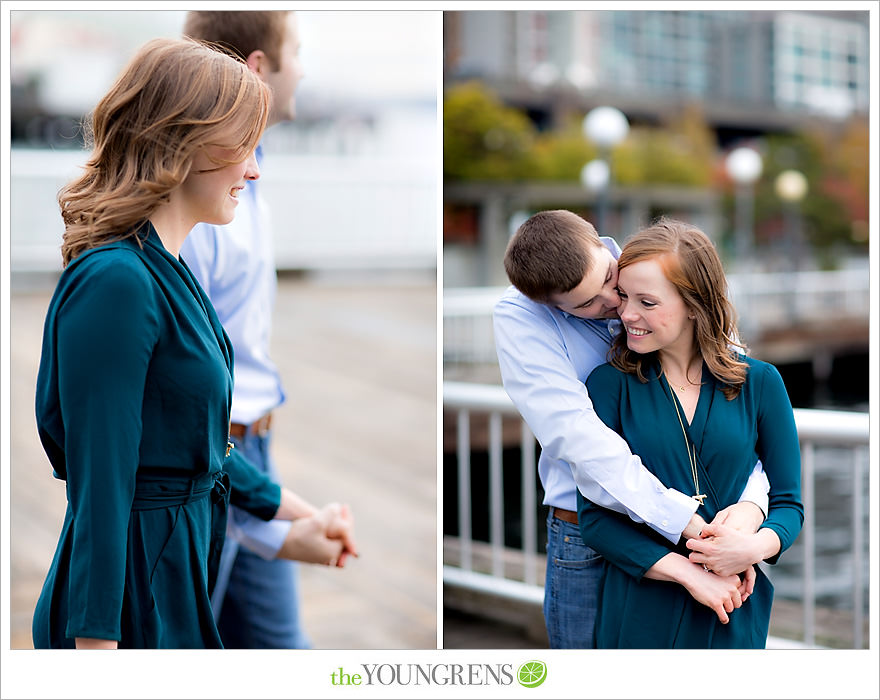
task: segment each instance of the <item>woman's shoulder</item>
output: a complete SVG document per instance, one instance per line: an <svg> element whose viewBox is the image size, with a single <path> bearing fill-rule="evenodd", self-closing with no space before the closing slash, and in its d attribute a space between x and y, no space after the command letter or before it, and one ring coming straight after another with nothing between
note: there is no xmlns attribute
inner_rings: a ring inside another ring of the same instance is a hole
<svg viewBox="0 0 880 700"><path fill-rule="evenodd" d="M147 268L140 255L136 244L132 244L129 240L123 240L103 244L83 252L71 261L64 274L76 274L82 276L92 276L130 278L145 278L149 275Z"/></svg>
<svg viewBox="0 0 880 700"><path fill-rule="evenodd" d="M99 296L119 304L136 304L149 303L154 281L147 266L138 253L137 245L127 241L119 241L102 245L81 253L65 269L59 282L58 291L61 298L66 299L78 293L85 293L90 297Z"/></svg>
<svg viewBox="0 0 880 700"><path fill-rule="evenodd" d="M626 380L627 374L615 367L610 363L606 362L595 367L589 375L587 382L591 385L598 385L607 386L620 384Z"/></svg>
<svg viewBox="0 0 880 700"><path fill-rule="evenodd" d="M747 365L747 383L762 382L768 379L781 381L781 376L778 370L773 364L745 355L741 355L737 358Z"/></svg>

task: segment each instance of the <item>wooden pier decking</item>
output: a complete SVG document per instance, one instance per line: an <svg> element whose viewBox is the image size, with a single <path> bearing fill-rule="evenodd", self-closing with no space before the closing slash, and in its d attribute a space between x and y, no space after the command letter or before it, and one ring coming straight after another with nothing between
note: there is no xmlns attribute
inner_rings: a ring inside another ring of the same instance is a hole
<svg viewBox="0 0 880 700"><path fill-rule="evenodd" d="M361 556L341 570L309 565L300 566L303 617L314 646L319 649L435 649L437 645L437 347L436 286L432 273L356 280L324 277L282 277L279 283L272 353L284 379L288 402L275 412L273 454L285 484L317 505L330 501L347 502L353 510ZM10 648L31 649L31 614L52 557L66 506L63 482L54 479L37 436L34 418L34 386L39 361L42 326L52 286L22 287L13 283L10 300Z"/></svg>

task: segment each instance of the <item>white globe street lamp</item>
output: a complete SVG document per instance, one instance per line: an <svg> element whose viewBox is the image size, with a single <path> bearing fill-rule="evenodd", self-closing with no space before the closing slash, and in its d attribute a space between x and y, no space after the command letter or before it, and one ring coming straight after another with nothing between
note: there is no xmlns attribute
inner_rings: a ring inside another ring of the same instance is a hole
<svg viewBox="0 0 880 700"><path fill-rule="evenodd" d="M609 106L601 106L593 109L585 116L582 125L585 136L601 148L610 149L625 139L629 130L629 124L624 114L616 108Z"/></svg>
<svg viewBox="0 0 880 700"><path fill-rule="evenodd" d="M759 178L763 169L763 161L761 155L754 149L747 147L740 147L733 150L727 157L725 163L726 172L736 184L736 203L735 244L737 264L742 270L750 266L753 250L754 202L754 184Z"/></svg>
<svg viewBox="0 0 880 700"><path fill-rule="evenodd" d="M600 159L594 159L583 166L580 175L580 181L585 188L593 192L602 193L607 187L610 180L610 169L607 161Z"/></svg>
<svg viewBox="0 0 880 700"><path fill-rule="evenodd" d="M808 191L808 183L806 177L800 172L796 170L785 170L776 177L774 184L776 193L783 202L785 235L786 244L788 249L788 258L794 270L800 270L804 254L803 230L800 204Z"/></svg>
<svg viewBox="0 0 880 700"><path fill-rule="evenodd" d="M585 165L581 172L581 182L589 189L598 193L598 216L597 227L600 235L607 235L605 223L608 195L612 181L610 152L612 148L623 141L629 133L629 124L624 114L615 107L601 106L593 109L585 117L582 123L583 132L586 138L598 146L601 158ZM599 164L604 162L604 168Z"/></svg>
<svg viewBox="0 0 880 700"><path fill-rule="evenodd" d="M794 203L798 203L806 196L808 189L808 184L806 178L801 172L794 170L785 170L778 175L775 181L775 189L778 196L784 201Z"/></svg>

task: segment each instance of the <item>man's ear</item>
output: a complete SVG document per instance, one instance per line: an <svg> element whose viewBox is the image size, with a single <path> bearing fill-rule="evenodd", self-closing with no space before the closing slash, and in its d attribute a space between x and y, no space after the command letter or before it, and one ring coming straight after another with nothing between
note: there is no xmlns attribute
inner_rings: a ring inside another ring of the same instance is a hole
<svg viewBox="0 0 880 700"><path fill-rule="evenodd" d="M264 51L257 49L252 52L247 56L246 63L250 70L257 74L260 78L265 78L270 71L269 61Z"/></svg>

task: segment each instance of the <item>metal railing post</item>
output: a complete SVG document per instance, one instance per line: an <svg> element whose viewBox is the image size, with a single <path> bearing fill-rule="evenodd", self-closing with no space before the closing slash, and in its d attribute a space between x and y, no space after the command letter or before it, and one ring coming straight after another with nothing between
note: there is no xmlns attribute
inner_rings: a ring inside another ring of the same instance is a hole
<svg viewBox="0 0 880 700"><path fill-rule="evenodd" d="M471 509L470 496L471 492L470 483L470 417L468 409L459 409L457 419L457 451L458 473L458 516L460 544L460 567L468 571L472 570L472 550Z"/></svg>
<svg viewBox="0 0 880 700"><path fill-rule="evenodd" d="M490 536L492 559L492 574L500 577L504 576L503 552L504 548L504 518L503 495L502 452L502 416L500 412L494 410L489 417L489 454L490 522Z"/></svg>
<svg viewBox="0 0 880 700"><path fill-rule="evenodd" d="M814 461L815 453L813 441L804 441L802 448L802 495L805 517L801 535L804 549L803 612L804 642L812 646L815 642L815 541L814 470Z"/></svg>
<svg viewBox="0 0 880 700"><path fill-rule="evenodd" d="M863 585L862 580L864 539L863 534L862 466L865 450L857 449L854 454L853 467L853 495L852 516L853 520L852 533L853 561L853 622L854 626L853 643L853 648L862 649L864 644L863 631Z"/></svg>
<svg viewBox="0 0 880 700"><path fill-rule="evenodd" d="M534 483L535 471L535 438L526 423L522 420L521 425L522 511L522 525L523 529L522 542L524 557L524 581L529 584L535 584L537 580L535 568L535 556L537 548L536 527L536 496Z"/></svg>

